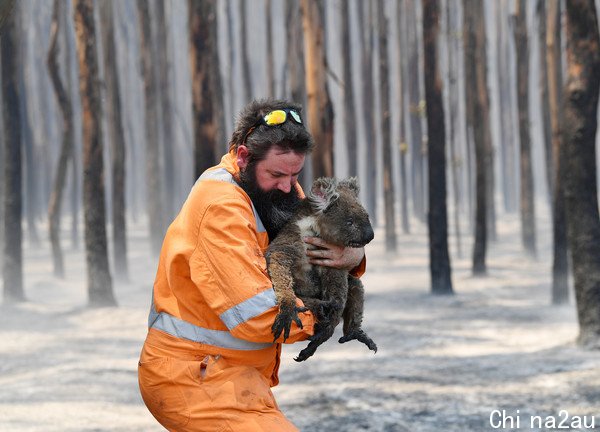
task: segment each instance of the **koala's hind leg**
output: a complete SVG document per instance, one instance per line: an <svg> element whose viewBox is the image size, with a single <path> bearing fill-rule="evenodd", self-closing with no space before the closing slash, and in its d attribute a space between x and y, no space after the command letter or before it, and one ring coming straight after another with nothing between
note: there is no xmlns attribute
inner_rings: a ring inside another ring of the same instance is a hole
<svg viewBox="0 0 600 432"><path fill-rule="evenodd" d="M324 269L322 274L321 285L327 288L323 295L326 300L307 299L311 309L318 311L317 315L318 321L315 327L315 334L309 338L310 342L307 347L303 349L295 359L297 361L304 361L314 354L318 347L333 336L336 327L341 320L346 301L347 291L347 280L345 274L333 269Z"/></svg>
<svg viewBox="0 0 600 432"><path fill-rule="evenodd" d="M355 339L365 344L371 350L377 352L377 346L373 340L363 331L361 327L362 323L364 306L364 287L359 279L352 276L348 276L348 295L346 305L343 314L344 321L343 328L344 335L339 339L339 343L344 343Z"/></svg>

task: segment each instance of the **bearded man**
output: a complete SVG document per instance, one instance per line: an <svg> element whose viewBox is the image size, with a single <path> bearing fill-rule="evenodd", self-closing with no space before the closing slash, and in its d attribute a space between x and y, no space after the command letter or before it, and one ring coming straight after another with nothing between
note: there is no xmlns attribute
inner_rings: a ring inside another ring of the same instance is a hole
<svg viewBox="0 0 600 432"><path fill-rule="evenodd" d="M168 229L163 244L153 291L148 334L141 353L138 369L139 385L144 402L152 414L165 428L175 431L294 431L298 430L280 411L269 388L278 384L282 336L274 342L271 329L278 311L275 295L268 276L264 255L269 243L289 218L304 195L297 179L313 146L313 140L303 123L298 105L278 100L261 100L250 103L240 114L230 144L230 151L222 157L220 164L205 171L194 185L180 212ZM338 268L353 269L353 274L360 277L365 267L364 250L330 245L317 238L306 238L306 242L318 246L317 250L307 252L312 263ZM286 344L301 341L313 336L318 310L300 313L301 326L293 323ZM298 309L305 306L297 299Z"/></svg>

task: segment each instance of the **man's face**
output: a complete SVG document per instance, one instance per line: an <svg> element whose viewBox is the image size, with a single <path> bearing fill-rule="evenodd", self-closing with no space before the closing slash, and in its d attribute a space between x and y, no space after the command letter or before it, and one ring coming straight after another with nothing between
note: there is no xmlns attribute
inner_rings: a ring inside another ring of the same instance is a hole
<svg viewBox="0 0 600 432"><path fill-rule="evenodd" d="M292 216L300 200L296 188L297 178L304 165L305 155L283 150L277 147L273 147L267 153L264 159L255 163L246 163L247 153L238 151L238 164L240 168L240 185L250 197L272 241L281 228Z"/></svg>
<svg viewBox="0 0 600 432"><path fill-rule="evenodd" d="M267 152L266 157L255 165L255 172L257 184L263 191L267 192L278 190L284 193L289 193L297 182L298 176L303 168L305 159L305 155L283 150L275 145Z"/></svg>

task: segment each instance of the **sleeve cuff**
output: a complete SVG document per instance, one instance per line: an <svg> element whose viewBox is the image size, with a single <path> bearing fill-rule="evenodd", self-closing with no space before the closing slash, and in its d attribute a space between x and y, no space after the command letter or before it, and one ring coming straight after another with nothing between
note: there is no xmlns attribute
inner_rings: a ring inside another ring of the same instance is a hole
<svg viewBox="0 0 600 432"><path fill-rule="evenodd" d="M359 264L359 265L350 271L350 274L355 277L359 278L365 273L366 269L366 253L365 255Z"/></svg>

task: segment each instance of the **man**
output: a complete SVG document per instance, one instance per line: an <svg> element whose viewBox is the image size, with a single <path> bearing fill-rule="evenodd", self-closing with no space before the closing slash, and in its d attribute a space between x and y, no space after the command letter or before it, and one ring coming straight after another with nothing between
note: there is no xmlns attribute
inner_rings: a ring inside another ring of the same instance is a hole
<svg viewBox="0 0 600 432"><path fill-rule="evenodd" d="M146 406L163 426L173 431L298 431L278 408L269 388L278 384L282 335L274 344L271 329L278 311L275 295L268 277L264 255L269 242L288 219L303 194L297 180L313 142L300 117L300 107L285 101L264 100L251 102L241 113L231 140L229 153L223 156L220 164L204 172L193 187L179 214L168 229L163 244L154 286L148 333L139 362L139 386ZM364 271L364 250L334 247L314 237L306 240L322 249L307 252L314 264L351 269L359 276ZM305 340L313 334L318 317L314 311L300 312L301 327L293 323L287 343ZM297 299L298 308L304 305Z"/></svg>

